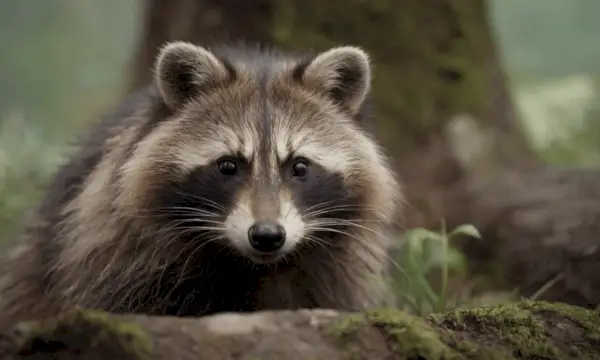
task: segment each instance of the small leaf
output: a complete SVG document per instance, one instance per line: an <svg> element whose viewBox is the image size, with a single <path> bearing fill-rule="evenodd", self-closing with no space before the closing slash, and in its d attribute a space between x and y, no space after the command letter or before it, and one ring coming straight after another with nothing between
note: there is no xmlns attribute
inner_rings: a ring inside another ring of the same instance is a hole
<svg viewBox="0 0 600 360"><path fill-rule="evenodd" d="M414 228L416 229L409 230L405 235L406 237L411 238L417 238L422 240L429 239L435 240L438 241L442 239L442 235L433 231L423 228Z"/></svg>
<svg viewBox="0 0 600 360"><path fill-rule="evenodd" d="M460 234L473 237L479 239L481 239L481 235L475 226L469 224L466 224L459 226L452 231L449 235L448 237L451 238L456 235Z"/></svg>
<svg viewBox="0 0 600 360"><path fill-rule="evenodd" d="M453 247L449 247L447 255L447 267L453 271L457 272L462 275L466 274L467 268L467 260L465 255L459 250Z"/></svg>

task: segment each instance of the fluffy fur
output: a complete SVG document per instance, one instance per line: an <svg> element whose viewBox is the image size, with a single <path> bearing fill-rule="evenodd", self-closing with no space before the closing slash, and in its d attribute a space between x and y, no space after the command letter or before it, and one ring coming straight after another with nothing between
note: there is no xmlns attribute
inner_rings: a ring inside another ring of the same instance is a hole
<svg viewBox="0 0 600 360"><path fill-rule="evenodd" d="M157 59L154 84L127 99L116 113L96 126L69 162L59 170L43 202L28 227L26 239L8 256L0 283L0 314L13 318L54 313L76 305L112 311L187 316L196 316L225 311L250 311L262 309L329 308L358 311L381 303L387 292L382 278L387 265L388 229L400 204L399 187L382 152L366 130L365 102L370 90L371 75L368 55L358 47L339 47L317 54L293 56L271 50L243 47L224 47L210 50L184 42L167 43ZM248 243L248 227L261 218L277 222L286 230L284 247L267 257L256 252ZM225 160L236 172L227 175L219 169ZM297 166L305 166L308 172L296 172Z"/></svg>

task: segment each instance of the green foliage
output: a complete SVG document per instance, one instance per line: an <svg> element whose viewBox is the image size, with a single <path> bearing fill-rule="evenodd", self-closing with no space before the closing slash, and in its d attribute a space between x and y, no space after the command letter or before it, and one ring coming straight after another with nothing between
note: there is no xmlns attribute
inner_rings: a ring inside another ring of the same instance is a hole
<svg viewBox="0 0 600 360"><path fill-rule="evenodd" d="M31 126L21 114L12 114L0 120L0 230L0 250L4 247L15 240L20 229L21 223L28 209L38 202L44 189L44 184L60 163L66 148L49 142L35 126Z"/></svg>
<svg viewBox="0 0 600 360"><path fill-rule="evenodd" d="M467 262L465 256L456 248L450 245L450 241L460 235L480 239L480 235L477 229L471 225L462 225L447 233L443 222L441 231L437 232L422 228L413 229L406 232L400 246L397 267L398 274L396 274L395 289L403 304L409 310L419 315L423 315L431 311L440 312L446 311L448 306L448 281L449 273L453 272L464 275L467 268ZM435 269L441 269L441 284L438 291L434 290L427 277L430 272Z"/></svg>
<svg viewBox="0 0 600 360"><path fill-rule="evenodd" d="M16 1L0 1L0 46L3 50L0 59L0 252L18 237L26 213L38 204L48 180L61 162L69 141L89 122L106 110L120 95L124 71L136 40L141 1L106 0L99 2L91 0L66 1L62 0L20 0Z"/></svg>

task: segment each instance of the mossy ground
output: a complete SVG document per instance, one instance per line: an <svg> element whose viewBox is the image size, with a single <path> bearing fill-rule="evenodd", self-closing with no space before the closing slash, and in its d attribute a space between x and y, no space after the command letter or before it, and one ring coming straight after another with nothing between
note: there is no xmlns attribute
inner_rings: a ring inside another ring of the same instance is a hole
<svg viewBox="0 0 600 360"><path fill-rule="evenodd" d="M471 358L492 359L587 359L600 358L598 351L600 347L600 314L595 312L567 305L528 301L471 309L458 309L446 314L437 314L421 318L391 309L378 310L364 314L347 317L327 329L329 334L338 338L357 338L368 328L378 328L386 339L389 348L398 358L415 359L467 359ZM367 358L358 356L356 349L348 348L349 358Z"/></svg>
<svg viewBox="0 0 600 360"><path fill-rule="evenodd" d="M112 319L106 313L91 310L75 309L54 319L34 324L28 330L28 340L21 347L20 355L26 357L38 353L51 352L64 349L73 355L93 354L96 358L133 358L142 360L148 358L152 351L152 344L145 333L138 324L127 321ZM103 351L102 355L96 351Z"/></svg>

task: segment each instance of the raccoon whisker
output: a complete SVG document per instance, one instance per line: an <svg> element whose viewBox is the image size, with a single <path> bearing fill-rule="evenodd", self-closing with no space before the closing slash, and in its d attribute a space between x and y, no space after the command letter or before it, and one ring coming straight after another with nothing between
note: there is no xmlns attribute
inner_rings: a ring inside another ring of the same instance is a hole
<svg viewBox="0 0 600 360"><path fill-rule="evenodd" d="M330 221L314 221L315 225L322 226L332 225L335 226L345 226L358 228L369 231L378 236L384 237L386 236L377 231L367 226L362 225L352 221L350 221L343 219L337 219L333 220L333 219Z"/></svg>
<svg viewBox="0 0 600 360"><path fill-rule="evenodd" d="M351 208L358 207L366 209L377 209L377 207L363 204L339 204L331 206L324 206L334 201L329 201L321 202L306 209L305 211L316 210L334 208L340 208L349 207Z"/></svg>
<svg viewBox="0 0 600 360"><path fill-rule="evenodd" d="M215 221L197 218L193 219L188 219L172 220L157 228L155 231L163 234L172 232L174 230L179 230L183 227L200 226L196 224L206 224L205 228L206 227L217 227L221 228L225 225L220 221ZM189 224L191 226L185 226Z"/></svg>
<svg viewBox="0 0 600 360"><path fill-rule="evenodd" d="M304 215L306 217L316 217L320 215L329 213L337 211L350 210L365 210L372 211L377 208L371 209L368 207L360 205L344 204L342 205L338 205L319 209L309 212Z"/></svg>
<svg viewBox="0 0 600 360"><path fill-rule="evenodd" d="M177 220L173 220L167 223L164 229L165 231L169 231L175 229L180 229L183 227L189 227L204 228L207 230L217 230L222 231L224 230L224 226L223 222L219 221L213 221L201 219L181 219ZM206 223L206 226L197 225L198 223L201 224ZM210 224L219 225L221 226L210 226ZM191 226L185 226L189 224Z"/></svg>
<svg viewBox="0 0 600 360"><path fill-rule="evenodd" d="M363 225L360 224L354 221L344 221L343 223L352 227L359 228L370 232L380 237L384 238L388 237L386 235L370 227Z"/></svg>
<svg viewBox="0 0 600 360"><path fill-rule="evenodd" d="M344 235L348 237L356 240L359 245L373 255L373 250L369 243L360 237L350 233L335 229L334 229L327 227L311 227L306 230L313 231L318 231L338 233ZM390 256L385 253L381 253L382 255L387 257Z"/></svg>
<svg viewBox="0 0 600 360"><path fill-rule="evenodd" d="M152 260L163 255L160 250L167 248L170 248L172 244L180 239L184 235L192 233L196 235L195 238L199 241L193 242L191 246L198 246L198 243L203 242L205 238L214 234L214 233L221 234L225 229L218 227L187 226L173 225L169 227L160 229L159 231L168 234L164 246L160 248L156 248L149 258ZM185 246L179 253L182 253L188 250Z"/></svg>
<svg viewBox="0 0 600 360"><path fill-rule="evenodd" d="M308 221L312 223L328 223L333 222L337 223L346 221L360 223L385 223L385 221L380 219L366 219L352 218L346 219L336 218L319 217L315 218L304 218Z"/></svg>
<svg viewBox="0 0 600 360"><path fill-rule="evenodd" d="M183 193L177 190L176 194L181 196L185 198L189 198L201 201L204 205L209 205L216 209L220 210L221 211L226 211L225 207L211 199L201 196L195 194Z"/></svg>
<svg viewBox="0 0 600 360"><path fill-rule="evenodd" d="M335 200L327 200L329 201L324 201L313 205L308 207L308 208L304 210L307 212L314 209L325 205L333 202Z"/></svg>
<svg viewBox="0 0 600 360"><path fill-rule="evenodd" d="M379 250L377 254L382 256L397 270L410 281L410 279L405 272L401 265L393 258L390 255L387 251ZM358 244L372 255L376 252L374 247L366 240L361 238L355 237Z"/></svg>
<svg viewBox="0 0 600 360"><path fill-rule="evenodd" d="M167 211L165 212L157 215L165 217L172 216L178 216L186 218L208 218L206 219L213 218L219 218L219 214L214 214L207 212L195 211L197 212L185 211Z"/></svg>
<svg viewBox="0 0 600 360"><path fill-rule="evenodd" d="M349 218L325 217L317 217L319 218L310 219L310 223L330 223L344 225L348 225L364 223L374 223L378 224L381 223L385 223L385 221L380 219L371 219Z"/></svg>
<svg viewBox="0 0 600 360"><path fill-rule="evenodd" d="M349 232L333 228L329 226L319 226L309 225L311 226L307 227L307 231L317 231L330 232L340 234L354 239L360 244L367 249L371 248L370 244L362 238L353 234ZM382 235L377 234L381 237Z"/></svg>
<svg viewBox="0 0 600 360"><path fill-rule="evenodd" d="M201 216L195 216L183 217L179 216L175 219L169 220L166 224L178 226L189 224L205 224L209 225L213 224L217 225L224 226L224 224L221 220L205 218Z"/></svg>
<svg viewBox="0 0 600 360"><path fill-rule="evenodd" d="M330 232L339 234L355 238L356 236L350 233L337 229L330 227L313 226L311 225L306 228L307 231L315 231Z"/></svg>
<svg viewBox="0 0 600 360"><path fill-rule="evenodd" d="M196 194L185 194L181 192L175 192L179 195L181 195L184 197L191 198L196 200L200 200L203 204L210 205L217 209L225 211L227 209L221 204L220 204L213 200L205 197L204 196L200 196Z"/></svg>
<svg viewBox="0 0 600 360"><path fill-rule="evenodd" d="M350 233L340 231L336 229L332 229L327 227L320 228L312 226L306 229L309 231L313 230L330 231L343 234L352 238L356 240L360 246L374 256L375 248L367 241L365 239ZM386 258L387 261L398 270L404 275L404 271L397 261L392 258L387 251L379 251L378 254ZM366 228L366 230L371 230L373 229ZM378 234L380 236L384 236L379 234Z"/></svg>
<svg viewBox="0 0 600 360"><path fill-rule="evenodd" d="M156 212L157 211L172 213L197 214L204 214L212 216L219 216L220 214L215 212L203 209L190 207L181 207L177 206L179 207L164 207L154 208Z"/></svg>
<svg viewBox="0 0 600 360"><path fill-rule="evenodd" d="M363 208L362 206L358 205L342 204L344 205L339 205L324 207L319 208L315 209L314 208L312 212L308 212L304 215L306 216L315 216L324 212L329 212L342 209L358 209Z"/></svg>
<svg viewBox="0 0 600 360"><path fill-rule="evenodd" d="M302 217L307 218L317 218L321 217L325 215L334 214L338 214L336 215L341 216L340 212L341 213L352 211L357 211L355 210L346 208L344 209L329 209L317 211L312 213L306 214Z"/></svg>
<svg viewBox="0 0 600 360"><path fill-rule="evenodd" d="M199 223L204 224L214 224L224 226L224 223L221 221L202 219L204 218L195 218L191 219L179 220L180 225L187 224L195 224Z"/></svg>
<svg viewBox="0 0 600 360"><path fill-rule="evenodd" d="M332 245L327 241L325 240L312 235L305 235L304 238L309 241L307 242L310 244L316 244L322 247L327 250L328 250L327 247L328 246Z"/></svg>
<svg viewBox="0 0 600 360"><path fill-rule="evenodd" d="M201 212L216 215L220 213L197 207L175 206L167 206L165 207L156 207L145 209L141 209L131 212L134 213L145 213L154 214L158 211L180 211L197 212Z"/></svg>
<svg viewBox="0 0 600 360"><path fill-rule="evenodd" d="M189 217L215 218L216 218L220 215L209 212L203 211L194 211L194 212L187 210L169 210L162 213L156 213L156 210L152 213L144 214L126 213L125 215L131 218L146 219L159 218L163 218L172 215L182 216Z"/></svg>
<svg viewBox="0 0 600 360"><path fill-rule="evenodd" d="M197 233L218 232L224 232L225 230L224 228L212 227L190 226L188 227L178 228L177 233L177 234L181 236L192 233ZM203 237L199 236L196 239L200 241L204 241Z"/></svg>

